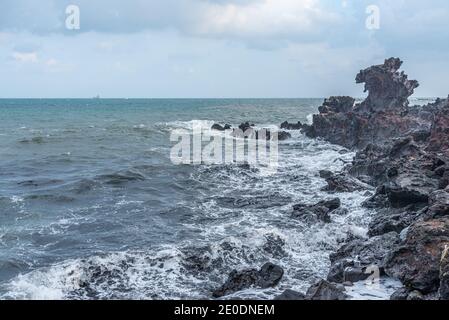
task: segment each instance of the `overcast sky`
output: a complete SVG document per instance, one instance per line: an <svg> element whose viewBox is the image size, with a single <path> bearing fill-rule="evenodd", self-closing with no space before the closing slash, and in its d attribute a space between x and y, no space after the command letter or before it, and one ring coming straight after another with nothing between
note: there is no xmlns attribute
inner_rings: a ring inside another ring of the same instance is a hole
<svg viewBox="0 0 449 320"><path fill-rule="evenodd" d="M381 63L386 57L397 56L405 61L403 68L411 78L419 80L421 85L415 95L424 97L445 96L449 95L449 2L445 0L347 0L78 0L0 0L0 97L91 97L99 94L103 97L165 97L169 98L212 97L322 97L333 95L363 96L363 85L355 85L355 75L361 69L373 64ZM66 29L66 6L76 4L80 10L80 30ZM380 10L380 30L370 30L366 26L366 7L376 4Z"/></svg>

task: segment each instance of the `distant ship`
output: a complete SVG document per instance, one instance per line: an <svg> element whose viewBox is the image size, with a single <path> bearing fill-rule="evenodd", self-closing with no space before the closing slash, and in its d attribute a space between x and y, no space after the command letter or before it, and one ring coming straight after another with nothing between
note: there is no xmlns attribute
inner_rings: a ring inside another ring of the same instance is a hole
<svg viewBox="0 0 449 320"><path fill-rule="evenodd" d="M98 96L93 97L93 99L97 100L101 99L100 95L96 95Z"/></svg>

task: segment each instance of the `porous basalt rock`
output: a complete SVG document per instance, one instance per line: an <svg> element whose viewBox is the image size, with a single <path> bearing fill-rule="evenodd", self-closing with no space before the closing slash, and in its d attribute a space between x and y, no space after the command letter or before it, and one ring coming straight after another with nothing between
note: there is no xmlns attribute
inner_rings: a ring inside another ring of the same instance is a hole
<svg viewBox="0 0 449 320"><path fill-rule="evenodd" d="M411 226L407 233L405 242L400 246L389 253L386 259L385 265L385 269L388 275L399 279L408 287L422 292L426 294L434 292L438 290L440 286L440 263L442 254L446 246L449 245L449 217L442 218L418 222Z"/></svg>
<svg viewBox="0 0 449 320"><path fill-rule="evenodd" d="M348 296L345 292L344 286L332 283L325 280L322 280L317 283L311 286L308 290L306 294L306 300L347 300Z"/></svg>
<svg viewBox="0 0 449 320"><path fill-rule="evenodd" d="M217 298L225 296L254 286L263 289L276 286L283 277L284 271L281 267L267 262L260 270L254 269L249 269L240 271L234 270L230 273L227 281L219 288L212 293L213 297Z"/></svg>
<svg viewBox="0 0 449 320"><path fill-rule="evenodd" d="M361 71L356 77L356 83L365 83L365 89L369 94L365 101L358 106L358 111L372 113L372 112L387 111L391 110L400 112L405 111L408 106L408 98L412 95L419 84L416 80L408 80L407 75L403 72L399 72L403 62L396 57L385 60L384 64L373 66Z"/></svg>

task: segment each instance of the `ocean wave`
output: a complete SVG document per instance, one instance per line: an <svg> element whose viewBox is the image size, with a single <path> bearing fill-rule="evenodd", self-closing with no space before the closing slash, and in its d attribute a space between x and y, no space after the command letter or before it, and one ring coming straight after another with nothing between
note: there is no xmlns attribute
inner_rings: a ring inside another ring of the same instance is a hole
<svg viewBox="0 0 449 320"><path fill-rule="evenodd" d="M106 174L98 176L96 179L103 182L103 183L111 185L121 185L126 183L139 181L143 181L147 178L142 173L136 170L130 169L129 170L125 170L110 174Z"/></svg>
<svg viewBox="0 0 449 320"><path fill-rule="evenodd" d="M330 263L328 259L329 253L334 251L351 235L365 236L371 212L361 206L367 196L361 192L337 194L348 213L340 216L333 216L330 224L296 220L291 217L293 205L297 203L312 204L330 196L321 190L326 184L319 176L319 171L323 169L338 171L343 169L345 162L351 160L354 154L343 148L320 141L309 139L299 132L292 132L292 139L281 144L279 150L279 167L276 175L266 175L259 168L248 165L234 164L219 166L203 165L183 168L165 164L137 164L121 170L111 169L110 173L96 172L89 178L65 184L61 194L69 196L88 193L97 188L109 188L134 183L156 181L158 185L146 184L145 193L152 189L156 195L161 184L168 185L170 193L162 204L170 203L169 209L157 211L160 217L181 224L175 239L182 239L175 244L157 246L153 245L148 249L99 254L92 253L90 257L66 260L47 267L36 266L34 271L17 276L0 288L0 298L22 299L210 299L212 290L222 284L233 269L258 268L266 262L271 261L283 267L285 271L284 278L278 287L264 290L252 288L226 298L271 299L285 289L304 291L318 277L326 277ZM111 208L118 211L122 209L128 214L135 207L150 207L157 202L151 199L145 202L124 196L118 198ZM194 121L175 121L155 124L154 128L163 132L179 129L192 130ZM55 235L62 234L72 225L80 221L68 219L51 224L43 233ZM148 127L138 125L130 130L145 131ZM211 127L214 121L204 120L203 125Z"/></svg>

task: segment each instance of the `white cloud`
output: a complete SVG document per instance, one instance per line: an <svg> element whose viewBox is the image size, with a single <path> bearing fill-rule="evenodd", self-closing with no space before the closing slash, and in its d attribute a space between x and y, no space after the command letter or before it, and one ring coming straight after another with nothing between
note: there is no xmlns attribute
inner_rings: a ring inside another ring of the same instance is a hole
<svg viewBox="0 0 449 320"><path fill-rule="evenodd" d="M21 52L13 52L12 56L15 61L22 63L36 63L39 61L38 56L36 52L25 52L27 53Z"/></svg>
<svg viewBox="0 0 449 320"><path fill-rule="evenodd" d="M314 33L319 27L319 25L324 23L328 24L337 21L337 15L327 12L320 7L318 0L261 0L243 4L229 3L207 3L194 30L201 35L230 35L239 37L254 36L262 36L267 37L289 35L298 35L311 32Z"/></svg>
<svg viewBox="0 0 449 320"><path fill-rule="evenodd" d="M34 0L21 0L17 2L10 0L0 3L0 30L26 31L43 34L54 33L62 33L66 35L75 35L86 32L119 33L136 33L148 30L175 30L181 34L186 34L190 36L238 40L247 40L251 42L272 41L278 42L286 40L299 41L304 38L311 39L322 33L327 28L334 26L339 17L337 13L333 13L324 7L319 0L167 0L163 1L155 0L130 0L126 1L118 0L78 0L74 2L79 6L81 13L81 29L76 32L71 32L63 28L65 7L71 0L43 0L38 3L44 3L43 9L37 5Z"/></svg>

